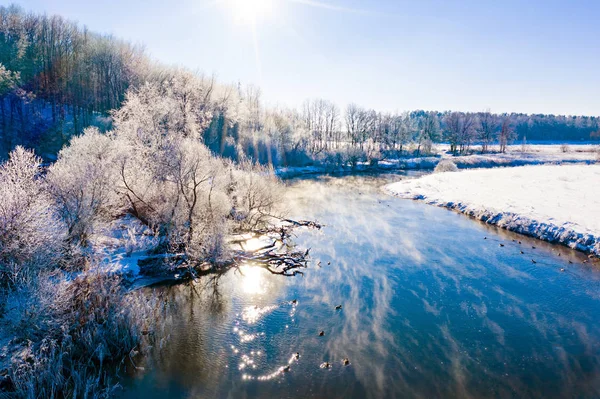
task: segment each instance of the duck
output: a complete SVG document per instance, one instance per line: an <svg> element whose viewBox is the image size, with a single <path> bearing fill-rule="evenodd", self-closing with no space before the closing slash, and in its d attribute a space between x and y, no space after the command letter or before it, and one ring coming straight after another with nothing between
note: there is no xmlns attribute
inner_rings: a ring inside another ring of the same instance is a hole
<svg viewBox="0 0 600 399"><path fill-rule="evenodd" d="M518 244L522 244L521 241L518 241Z"/></svg>
<svg viewBox="0 0 600 399"><path fill-rule="evenodd" d="M348 366L350 363L348 358L344 358L342 362L344 366Z"/></svg>
<svg viewBox="0 0 600 399"><path fill-rule="evenodd" d="M293 299L291 302L292 305L296 305L298 303L297 299Z"/></svg>
<svg viewBox="0 0 600 399"><path fill-rule="evenodd" d="M533 249L536 249L536 247L534 246L530 247Z"/></svg>
<svg viewBox="0 0 600 399"><path fill-rule="evenodd" d="M532 259L531 262L534 264L538 263L536 261Z"/></svg>
<svg viewBox="0 0 600 399"><path fill-rule="evenodd" d="M560 268L560 272L565 272L565 268Z"/></svg>
<svg viewBox="0 0 600 399"><path fill-rule="evenodd" d="M299 359L300 355L299 352L296 352L294 356L295 359Z"/></svg>
<svg viewBox="0 0 600 399"><path fill-rule="evenodd" d="M282 372L289 372L290 370L290 366L288 365L282 368Z"/></svg>
<svg viewBox="0 0 600 399"><path fill-rule="evenodd" d="M501 246L499 247L504 247L506 245L502 244L498 244Z"/></svg>
<svg viewBox="0 0 600 399"><path fill-rule="evenodd" d="M323 368L331 368L331 364L330 363L326 361L327 362L322 363L321 366Z"/></svg>
<svg viewBox="0 0 600 399"><path fill-rule="evenodd" d="M523 254L524 254L524 251L521 250L520 253Z"/></svg>
<svg viewBox="0 0 600 399"><path fill-rule="evenodd" d="M331 262L329 261L328 260L327 265L331 265Z"/></svg>
<svg viewBox="0 0 600 399"><path fill-rule="evenodd" d="M573 264L573 263L570 259L568 262L569 264Z"/></svg>
<svg viewBox="0 0 600 399"><path fill-rule="evenodd" d="M487 240L487 237L484 237L484 240Z"/></svg>
<svg viewBox="0 0 600 399"><path fill-rule="evenodd" d="M319 336L324 336L325 335L324 331L320 331L319 334Z"/></svg>
<svg viewBox="0 0 600 399"><path fill-rule="evenodd" d="M335 305L335 310L341 310L342 309L342 305L337 305L336 307Z"/></svg>

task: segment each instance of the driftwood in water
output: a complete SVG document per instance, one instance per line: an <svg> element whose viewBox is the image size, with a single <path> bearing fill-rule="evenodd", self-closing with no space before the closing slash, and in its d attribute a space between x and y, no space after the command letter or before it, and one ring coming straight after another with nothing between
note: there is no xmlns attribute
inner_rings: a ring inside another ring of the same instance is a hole
<svg viewBox="0 0 600 399"><path fill-rule="evenodd" d="M263 268L274 274L286 276L304 275L300 269L307 268L310 250L296 251L291 240L293 230L299 227L304 227L320 229L321 225L313 221L296 221L288 219L283 219L284 224L273 228L256 230L245 234L243 238L238 238L228 241L232 245L238 245L241 249L232 249L227 259L215 262L199 261L192 259L187 254L170 254L148 258L138 262L143 274L149 275L164 274L166 269L169 276L164 279L177 281L191 279L204 275L215 274L221 274L233 268L241 272L240 267L246 265ZM251 240L261 238L269 242L257 248L248 249L246 244Z"/></svg>

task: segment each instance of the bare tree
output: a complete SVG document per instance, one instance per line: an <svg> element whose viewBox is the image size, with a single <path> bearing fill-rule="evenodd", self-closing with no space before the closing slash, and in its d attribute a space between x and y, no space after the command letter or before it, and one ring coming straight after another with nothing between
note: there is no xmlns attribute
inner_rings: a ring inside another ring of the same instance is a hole
<svg viewBox="0 0 600 399"><path fill-rule="evenodd" d="M488 110L478 114L477 134L478 138L481 142L482 148L482 153L486 153L489 149L490 144L495 141L498 133L498 121L495 115L491 114L492 113Z"/></svg>
<svg viewBox="0 0 600 399"><path fill-rule="evenodd" d="M450 144L450 150L455 154L459 151L463 153L468 150L472 142L474 136L476 124L476 119L474 114L470 113L451 112L444 117L445 128L444 133L444 137Z"/></svg>
<svg viewBox="0 0 600 399"><path fill-rule="evenodd" d="M513 139L514 141L515 133L512 124L511 119L508 115L504 115L502 118L500 131L499 136L500 151L505 154L507 146Z"/></svg>

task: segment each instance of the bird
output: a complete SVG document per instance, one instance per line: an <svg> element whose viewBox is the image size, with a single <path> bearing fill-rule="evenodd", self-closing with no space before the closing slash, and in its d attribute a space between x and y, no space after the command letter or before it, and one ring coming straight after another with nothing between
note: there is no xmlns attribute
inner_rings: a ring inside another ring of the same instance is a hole
<svg viewBox="0 0 600 399"><path fill-rule="evenodd" d="M290 370L290 366L288 365L282 368L283 373L284 372L289 372Z"/></svg>
<svg viewBox="0 0 600 399"><path fill-rule="evenodd" d="M504 247L504 244L500 244L499 243L500 247Z"/></svg>
<svg viewBox="0 0 600 399"><path fill-rule="evenodd" d="M532 246L532 249L536 249L536 247L534 246Z"/></svg>
<svg viewBox="0 0 600 399"><path fill-rule="evenodd" d="M346 366L350 364L349 360L348 358L344 358L342 362L344 366L345 365Z"/></svg>
<svg viewBox="0 0 600 399"><path fill-rule="evenodd" d="M523 254L525 253L521 250L520 253Z"/></svg>
<svg viewBox="0 0 600 399"><path fill-rule="evenodd" d="M484 237L484 240L487 240L487 237Z"/></svg>
<svg viewBox="0 0 600 399"><path fill-rule="evenodd" d="M582 262L584 263L588 263L588 260L587 259Z"/></svg>
<svg viewBox="0 0 600 399"><path fill-rule="evenodd" d="M521 244L521 241L518 241L518 244Z"/></svg>
<svg viewBox="0 0 600 399"><path fill-rule="evenodd" d="M560 252L556 255L561 256L561 253Z"/></svg>
<svg viewBox="0 0 600 399"><path fill-rule="evenodd" d="M331 366L332 365L328 362L325 362L321 364L321 367L324 368L330 368Z"/></svg>
<svg viewBox="0 0 600 399"><path fill-rule="evenodd" d="M573 264L573 263L570 259L568 262L569 264Z"/></svg>
<svg viewBox="0 0 600 399"><path fill-rule="evenodd" d="M342 309L342 305L337 305L335 308L335 310L341 310Z"/></svg>
<svg viewBox="0 0 600 399"><path fill-rule="evenodd" d="M291 304L296 305L297 303L297 299L293 299L291 302Z"/></svg>
<svg viewBox="0 0 600 399"><path fill-rule="evenodd" d="M565 272L565 268L560 268L560 272Z"/></svg>
<svg viewBox="0 0 600 399"><path fill-rule="evenodd" d="M329 261L326 263L329 265L331 265L331 262Z"/></svg>
<svg viewBox="0 0 600 399"><path fill-rule="evenodd" d="M298 351L294 356L295 359L299 359L300 355Z"/></svg>
<svg viewBox="0 0 600 399"><path fill-rule="evenodd" d="M321 267L321 261L319 261L317 265L320 267Z"/></svg>
<svg viewBox="0 0 600 399"><path fill-rule="evenodd" d="M324 331L320 331L319 334L319 336L324 336L325 335Z"/></svg>
<svg viewBox="0 0 600 399"><path fill-rule="evenodd" d="M532 259L531 262L535 264L538 263L536 261Z"/></svg>

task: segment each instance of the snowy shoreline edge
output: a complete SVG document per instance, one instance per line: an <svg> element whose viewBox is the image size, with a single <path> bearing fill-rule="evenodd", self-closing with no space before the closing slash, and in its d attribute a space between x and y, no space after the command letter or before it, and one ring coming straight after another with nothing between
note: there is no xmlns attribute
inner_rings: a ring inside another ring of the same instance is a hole
<svg viewBox="0 0 600 399"><path fill-rule="evenodd" d="M462 214L490 225L496 226L506 230L545 241L554 244L559 244L582 252L600 257L600 238L590 234L585 234L549 223L543 223L515 213L494 211L461 203L439 201L429 199L423 195L417 195L406 193L398 193L389 188L392 185L388 185L383 188L385 192L395 197L423 202L427 204L445 208Z"/></svg>

